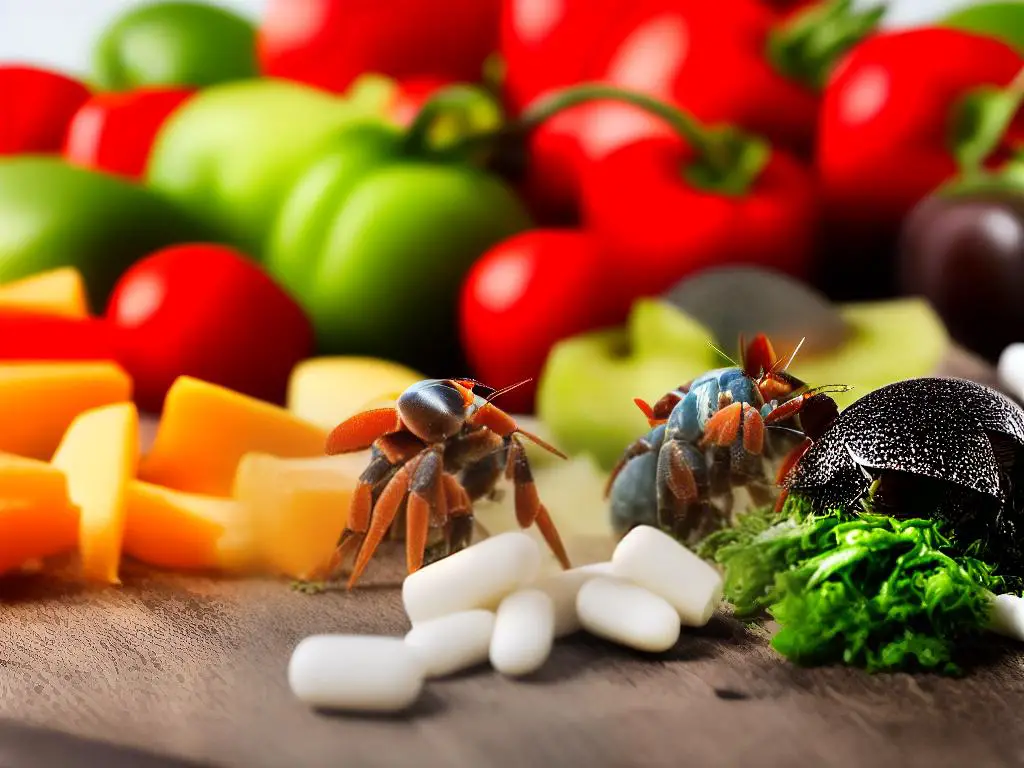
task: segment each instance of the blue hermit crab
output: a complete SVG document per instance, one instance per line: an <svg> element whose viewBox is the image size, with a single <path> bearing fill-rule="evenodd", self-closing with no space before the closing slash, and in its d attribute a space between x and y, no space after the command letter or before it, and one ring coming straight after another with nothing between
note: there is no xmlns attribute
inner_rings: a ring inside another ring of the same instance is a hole
<svg viewBox="0 0 1024 768"><path fill-rule="evenodd" d="M785 361L778 359L768 337L759 334L745 349L741 338L741 363L709 371L663 396L652 406L642 400L635 401L648 419L651 430L627 447L610 476L606 493L610 497L612 524L619 535L640 524L659 526L686 544L694 544L709 533L730 523L734 508L734 489L745 488L754 504L761 505L781 499L776 479L785 476L807 449L808 444L836 419L839 409L828 393L847 389L839 385L813 388L786 372L800 346Z"/></svg>

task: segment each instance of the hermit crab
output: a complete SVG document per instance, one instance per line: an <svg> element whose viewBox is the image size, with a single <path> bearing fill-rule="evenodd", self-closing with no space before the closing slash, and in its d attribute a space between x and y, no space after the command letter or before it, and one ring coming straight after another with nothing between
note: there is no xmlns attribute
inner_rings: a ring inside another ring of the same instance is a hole
<svg viewBox="0 0 1024 768"><path fill-rule="evenodd" d="M340 537L332 571L354 550L356 554L348 585L354 587L401 510L405 510L406 528L406 556L409 573L423 566L430 529L442 534L443 555L466 547L472 534L472 502L493 492L503 473L514 482L516 520L524 529L534 523L563 567L570 567L565 548L545 506L540 502L521 437L564 459L565 455L538 437L521 429L513 418L491 402L505 390L496 391L470 379L426 379L412 385L399 395L394 406L360 412L335 427L328 437L326 452L331 455L371 449L370 462L359 478L351 502L347 526Z"/></svg>
<svg viewBox="0 0 1024 768"><path fill-rule="evenodd" d="M1024 411L1016 403L993 389L971 381L951 378L929 377L901 381L871 391L830 420L819 422L783 473L780 481L785 493L800 494L819 510L850 509L867 500L874 511L894 516L943 519L952 525L957 537L966 543L980 542L993 562L1001 562L1010 572L1021 576L1024 559L1020 550L1021 514L1024 509Z"/></svg>
<svg viewBox="0 0 1024 768"><path fill-rule="evenodd" d="M745 488L756 505L771 503L779 493L772 470L778 463L787 468L798 458L806 428L817 434L819 424L830 422L839 412L828 392L846 389L840 385L812 388L786 372L799 348L785 361L778 358L768 338L759 334L745 349L741 338L741 364L711 370L665 395L652 406L641 400L635 401L647 417L652 430L627 447L608 481L613 526L620 535L639 524L658 525L685 543L693 545L709 533L729 523L733 510L735 488Z"/></svg>

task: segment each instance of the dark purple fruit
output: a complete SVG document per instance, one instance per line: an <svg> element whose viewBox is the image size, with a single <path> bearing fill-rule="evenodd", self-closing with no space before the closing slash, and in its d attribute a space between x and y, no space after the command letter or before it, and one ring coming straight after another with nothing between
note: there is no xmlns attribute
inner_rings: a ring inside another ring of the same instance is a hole
<svg viewBox="0 0 1024 768"><path fill-rule="evenodd" d="M935 308L949 329L951 337L964 346L994 361L1008 344L1024 340L1024 194L1001 189L929 196L917 205L904 222L898 261L899 279L904 292L925 297Z"/></svg>

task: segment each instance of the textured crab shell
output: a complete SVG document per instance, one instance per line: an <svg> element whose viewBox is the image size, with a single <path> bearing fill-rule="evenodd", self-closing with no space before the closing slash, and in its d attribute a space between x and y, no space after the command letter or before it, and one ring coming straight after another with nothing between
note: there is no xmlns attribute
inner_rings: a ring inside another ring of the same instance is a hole
<svg viewBox="0 0 1024 768"><path fill-rule="evenodd" d="M610 496L610 513L613 529L620 536L634 526L642 524L657 526L657 468L660 450L665 439L666 425L659 425L651 430L645 438L651 444L652 450L634 458L625 465L613 483Z"/></svg>
<svg viewBox="0 0 1024 768"><path fill-rule="evenodd" d="M787 490L808 493L830 507L852 503L866 488L870 481L866 470L906 472L947 481L1002 500L998 460L989 433L1002 435L1024 448L1024 411L1007 397L986 386L965 380L948 378L918 378L891 384L868 393L842 412L831 428L813 445L782 482Z"/></svg>
<svg viewBox="0 0 1024 768"><path fill-rule="evenodd" d="M693 380L688 391L674 408L667 422L667 439L680 438L689 442L695 442L702 437L708 420L719 410L719 398L722 393L726 393L732 402L742 402L751 404L760 409L764 402L754 380L747 376L741 369L734 367L712 369Z"/></svg>

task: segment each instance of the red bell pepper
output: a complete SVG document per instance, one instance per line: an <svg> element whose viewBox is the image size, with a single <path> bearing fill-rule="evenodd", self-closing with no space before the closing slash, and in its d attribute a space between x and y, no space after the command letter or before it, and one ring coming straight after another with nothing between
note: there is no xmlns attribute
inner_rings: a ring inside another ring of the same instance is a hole
<svg viewBox="0 0 1024 768"><path fill-rule="evenodd" d="M57 153L61 150L68 124L76 111L91 96L88 88L78 81L59 73L35 67L0 65L0 93L4 94L0 108L0 155L24 153Z"/></svg>
<svg viewBox="0 0 1024 768"><path fill-rule="evenodd" d="M32 360L37 361L84 360L117 360L116 331L101 318L77 318L2 308L0 312L0 361Z"/></svg>
<svg viewBox="0 0 1024 768"><path fill-rule="evenodd" d="M977 96L991 86L1006 87L1024 67L1024 59L1014 49L995 39L952 29L923 28L878 35L852 51L836 71L825 92L821 117L817 165L825 200L830 210L859 226L897 226L911 207L927 194L958 173L958 156L972 138L961 132L977 121L966 112L978 108ZM1008 136L995 137L997 145L1003 138L1003 149L1009 149Z"/></svg>
<svg viewBox="0 0 1024 768"><path fill-rule="evenodd" d="M71 120L64 145L64 156L72 164L138 179L143 175L153 140L166 119L193 94L191 89L152 88L125 92L100 93L94 96L79 109Z"/></svg>
<svg viewBox="0 0 1024 768"><path fill-rule="evenodd" d="M680 106L707 124L728 123L764 136L778 145L807 156L811 154L817 119L819 87L836 57L874 28L881 11L851 12L849 0L835 0L786 18L756 0L728 0L714 4L699 0L641 0L617 23L615 33L592 40L591 63L582 71L584 79L638 91ZM578 204L583 167L638 139L667 135L663 124L627 105L595 103L562 113L537 130L530 141L530 165L526 191L543 197L538 207L561 216Z"/></svg>
<svg viewBox="0 0 1024 768"><path fill-rule="evenodd" d="M1022 135L1024 117L1014 120L1022 83L1006 91L995 90L1011 83L1024 66L1024 60L1015 50L995 39L952 29L920 28L878 35L852 51L836 70L824 93L816 164L824 203L830 255L822 285L835 297L848 299L895 292L894 251L901 223L914 205L936 188L979 165L999 163Z"/></svg>
<svg viewBox="0 0 1024 768"><path fill-rule="evenodd" d="M532 412L538 379L550 349L560 340L596 328L618 324L626 315L626 307L616 305L608 290L608 274L597 239L577 230L534 230L509 238L486 253L473 267L462 286L459 310L462 345L475 376L491 387L502 388L531 380L502 395L502 407L516 413Z"/></svg>
<svg viewBox="0 0 1024 768"><path fill-rule="evenodd" d="M505 107L515 116L537 97L553 89L577 84L587 78L586 70L596 42L613 35L630 0L507 0L503 3L499 40L499 50L506 70L502 85Z"/></svg>
<svg viewBox="0 0 1024 768"><path fill-rule="evenodd" d="M360 74L375 73L401 80L430 76L457 82L480 82L485 61L496 48L501 0L389 0L385 3L362 0L269 0L258 38L258 54L262 72L269 76L295 80L335 92L345 91Z"/></svg>
<svg viewBox="0 0 1024 768"><path fill-rule="evenodd" d="M727 264L748 264L780 271L802 279L810 278L818 221L815 183L809 170L785 152L773 149L767 141L729 126L706 126L680 110L635 93L616 95L614 90L598 86L566 93L565 101L607 94L632 103L661 119L674 135L640 140L615 151L589 166L583 177L583 221L605 250L612 270L606 281L628 302L640 296L660 294L685 277L704 269ZM557 109L560 96L553 96L548 109Z"/></svg>

